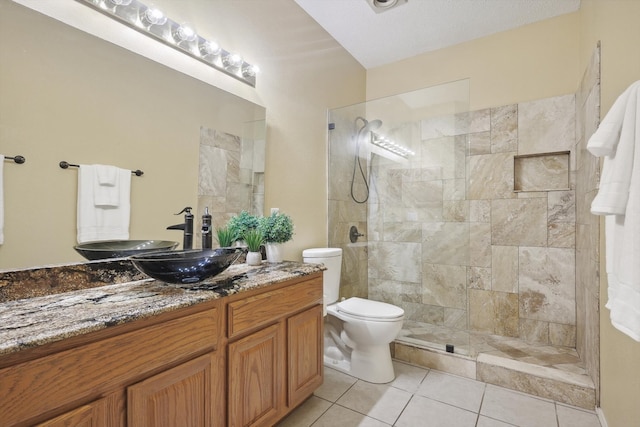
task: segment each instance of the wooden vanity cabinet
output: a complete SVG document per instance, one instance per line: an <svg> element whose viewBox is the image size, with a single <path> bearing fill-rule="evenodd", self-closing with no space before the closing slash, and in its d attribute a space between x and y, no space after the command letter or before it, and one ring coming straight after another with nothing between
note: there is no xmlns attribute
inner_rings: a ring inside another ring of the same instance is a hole
<svg viewBox="0 0 640 427"><path fill-rule="evenodd" d="M0 357L0 426L93 427L176 427L272 426L313 393L323 380L322 353L322 272L188 307Z"/></svg>
<svg viewBox="0 0 640 427"><path fill-rule="evenodd" d="M227 307L228 334L227 359L228 391L228 425L232 427L257 426L271 426L311 395L323 380L323 366L322 362L323 348L322 277L319 273L312 276L288 282L283 286L271 288L267 291L239 295L230 298Z"/></svg>
<svg viewBox="0 0 640 427"><path fill-rule="evenodd" d="M23 426L40 425L49 427L66 426L154 426L171 425L171 419L190 420L187 424L180 422L181 426L225 426L224 353L219 347L222 340L221 299L91 333L19 353L25 361L6 365L3 357L0 361L0 426ZM158 422L158 413L166 422Z"/></svg>

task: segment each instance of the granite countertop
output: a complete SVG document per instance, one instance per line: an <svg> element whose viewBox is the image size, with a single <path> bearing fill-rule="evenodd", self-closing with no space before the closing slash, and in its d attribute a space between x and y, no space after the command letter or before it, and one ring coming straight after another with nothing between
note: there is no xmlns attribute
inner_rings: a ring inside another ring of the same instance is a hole
<svg viewBox="0 0 640 427"><path fill-rule="evenodd" d="M31 297L0 302L0 356L128 322L249 290L255 289L324 270L325 266L286 261L278 264L264 263L260 266L252 267L245 264L236 264L214 277L199 283L184 285L168 284L151 278L76 290L49 295Z"/></svg>

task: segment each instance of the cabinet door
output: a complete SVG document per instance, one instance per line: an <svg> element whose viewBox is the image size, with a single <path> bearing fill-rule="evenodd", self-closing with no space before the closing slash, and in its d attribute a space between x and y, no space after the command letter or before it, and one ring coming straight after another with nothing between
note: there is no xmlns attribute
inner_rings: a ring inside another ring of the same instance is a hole
<svg viewBox="0 0 640 427"><path fill-rule="evenodd" d="M284 341L283 323L279 323L263 329L228 345L228 387L229 425L234 427L255 426L269 426L273 424L284 406Z"/></svg>
<svg viewBox="0 0 640 427"><path fill-rule="evenodd" d="M296 406L312 394L315 389L322 384L323 378L323 306L316 306L308 310L289 318L288 324L288 404L290 408Z"/></svg>
<svg viewBox="0 0 640 427"><path fill-rule="evenodd" d="M149 378L128 388L128 426L137 427L173 427L177 426L186 427L209 427L213 425L211 408L212 404L212 390L213 370L216 365L215 353L210 353L187 362Z"/></svg>
<svg viewBox="0 0 640 427"><path fill-rule="evenodd" d="M124 409L124 403L121 393L113 393L112 395L82 406L44 422L36 425L38 427L98 427L107 426L112 427L124 425L123 413Z"/></svg>

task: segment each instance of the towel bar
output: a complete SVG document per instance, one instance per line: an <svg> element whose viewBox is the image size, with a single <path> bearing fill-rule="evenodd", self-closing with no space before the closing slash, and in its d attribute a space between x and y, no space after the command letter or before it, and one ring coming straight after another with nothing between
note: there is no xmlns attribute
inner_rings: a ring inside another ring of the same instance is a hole
<svg viewBox="0 0 640 427"><path fill-rule="evenodd" d="M22 164L25 163L26 160L24 156L18 155L16 156L4 156L5 160L12 160L16 163L18 164Z"/></svg>
<svg viewBox="0 0 640 427"><path fill-rule="evenodd" d="M80 165L76 164L69 163L66 161L61 161L59 164L60 168L65 169L69 168L70 167L80 167ZM131 173L136 175L137 177L141 176L145 173L144 172L138 169L136 171L132 170Z"/></svg>

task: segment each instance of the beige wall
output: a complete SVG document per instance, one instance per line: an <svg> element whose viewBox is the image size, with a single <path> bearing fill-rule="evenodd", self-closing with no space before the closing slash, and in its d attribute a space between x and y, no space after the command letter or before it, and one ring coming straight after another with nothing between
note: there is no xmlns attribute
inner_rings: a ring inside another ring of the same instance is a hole
<svg viewBox="0 0 640 427"><path fill-rule="evenodd" d="M172 215L186 205L197 205L198 146L200 125L238 134L240 130L233 118L240 108L231 95L212 105L214 88L126 51L105 43L7 0L0 0L2 16L0 53L20 60L21 66L4 61L0 76L3 96L0 105L0 153L9 155L22 154L28 158L25 165L4 164L5 196L5 242L0 247L0 269L82 261L72 248L76 241L75 208L77 171L60 169L56 164L62 159L77 163L106 163L145 171L144 177L132 179L131 238L181 239L179 232L164 229L182 219ZM326 108L364 101L366 71L299 7L289 0L276 0L268 2L195 2L183 12L200 18L207 15L206 25L230 35L223 41L263 69L251 99L259 99L267 111L266 208L279 207L293 217L296 226L294 240L286 245L285 258L300 259L303 247L326 245ZM26 38L20 35L22 20L36 21ZM68 45L79 46L80 51L67 50Z"/></svg>
<svg viewBox="0 0 640 427"><path fill-rule="evenodd" d="M580 67L584 68L590 57L590 52L597 41L601 41L602 58L601 75L601 117L604 117L617 97L632 83L640 78L640 26L637 21L640 16L640 2L633 0L583 0L581 10L581 24ZM640 344L613 328L609 319L609 311L604 306L606 302L606 281L604 255L604 235L601 235L601 261L600 265L601 277L600 325L601 379L601 407L609 427L624 427L637 425L640 418L640 407L639 403L640 389ZM603 221L601 221L601 234L604 230Z"/></svg>
<svg viewBox="0 0 640 427"><path fill-rule="evenodd" d="M579 79L578 61L579 33L579 13L572 13L500 33L369 70L367 74L367 99L374 99L470 77L470 109L475 110L556 96L575 92Z"/></svg>

